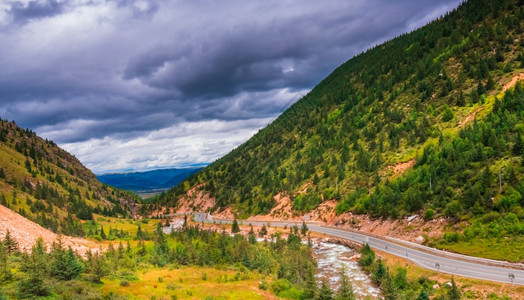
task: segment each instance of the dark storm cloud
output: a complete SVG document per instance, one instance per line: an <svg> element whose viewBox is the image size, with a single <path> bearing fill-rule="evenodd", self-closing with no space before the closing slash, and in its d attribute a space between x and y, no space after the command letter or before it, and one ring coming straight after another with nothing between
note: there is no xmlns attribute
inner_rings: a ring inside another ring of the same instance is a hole
<svg viewBox="0 0 524 300"><path fill-rule="evenodd" d="M24 23L32 20L49 17L52 17L59 14L63 12L65 4L65 2L61 2L53 0L48 0L42 1L36 0L34 1L30 1L24 4L22 1L16 1L11 3L8 12L12 17L14 23Z"/></svg>
<svg viewBox="0 0 524 300"><path fill-rule="evenodd" d="M193 160L184 161L179 153L177 163L204 162L193 158L200 153L209 159L212 150L236 146L238 136L247 137L278 115L287 104L296 100L343 62L362 51L388 39L423 25L457 6L460 0L342 1L224 1L202 0L191 1L143 0L20 0L0 3L0 44L9 46L0 48L0 116L32 129L80 153L81 144L89 148L95 145L129 145L141 138L155 139L160 131L176 139L180 130L207 130L206 125L220 126L222 143L210 148L200 145L193 145L202 152L184 149ZM235 138L224 133L234 125L242 127ZM199 132L202 142L212 143L213 136ZM133 165L138 158L118 163L118 168ZM153 161L169 161L159 154L149 158ZM90 164L100 166L94 157ZM217 150L214 158L225 153ZM184 139L191 139L191 134L185 134ZM168 154L172 147L163 150Z"/></svg>

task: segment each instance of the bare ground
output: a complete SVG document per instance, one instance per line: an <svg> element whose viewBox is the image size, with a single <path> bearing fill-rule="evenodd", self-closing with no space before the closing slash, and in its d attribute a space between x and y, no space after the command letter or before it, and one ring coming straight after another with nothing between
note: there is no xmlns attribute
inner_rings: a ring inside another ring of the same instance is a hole
<svg viewBox="0 0 524 300"><path fill-rule="evenodd" d="M49 249L52 243L57 240L57 234L50 231L14 212L0 204L0 239L4 239L4 238L8 229L13 238L19 242L20 251L29 252L36 241L40 236L44 241L44 243L47 247ZM84 255L88 250L97 251L102 251L104 247L100 244L96 242L80 238L66 236L62 236L62 241L66 247L70 247L75 251L82 255Z"/></svg>
<svg viewBox="0 0 524 300"><path fill-rule="evenodd" d="M463 127L469 123L475 118L476 114L482 110L483 110L484 107L480 107L478 108L467 116L459 125L458 127L460 128Z"/></svg>
<svg viewBox="0 0 524 300"><path fill-rule="evenodd" d="M401 162L395 165L389 166L387 168L388 170L392 170L394 176L399 175L403 173L408 169L414 166L415 162L415 159L411 159L411 160L405 162Z"/></svg>
<svg viewBox="0 0 524 300"><path fill-rule="evenodd" d="M520 73L516 75L512 77L512 78L508 83L503 86L502 92L504 92L516 84L518 81L523 80L524 80L524 73Z"/></svg>

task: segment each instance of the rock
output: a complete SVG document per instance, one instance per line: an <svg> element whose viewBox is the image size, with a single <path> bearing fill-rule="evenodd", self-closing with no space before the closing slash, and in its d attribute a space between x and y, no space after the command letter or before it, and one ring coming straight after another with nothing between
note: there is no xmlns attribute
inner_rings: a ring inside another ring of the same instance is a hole
<svg viewBox="0 0 524 300"><path fill-rule="evenodd" d="M410 222L416 218L417 216L418 215L413 215L407 218L408 222Z"/></svg>
<svg viewBox="0 0 524 300"><path fill-rule="evenodd" d="M435 284L434 286L433 284L433 289L439 289L440 288L439 284Z"/></svg>
<svg viewBox="0 0 524 300"><path fill-rule="evenodd" d="M421 244L424 242L424 237L422 236L418 236L415 240L416 243Z"/></svg>

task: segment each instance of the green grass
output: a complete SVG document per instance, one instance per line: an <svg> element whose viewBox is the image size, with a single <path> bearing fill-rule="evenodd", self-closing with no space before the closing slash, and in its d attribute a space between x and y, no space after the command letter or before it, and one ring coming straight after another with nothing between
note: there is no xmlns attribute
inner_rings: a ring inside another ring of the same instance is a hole
<svg viewBox="0 0 524 300"><path fill-rule="evenodd" d="M143 232L152 233L156 229L157 225L161 220L157 219L142 219L138 220L117 218L115 217L108 217L94 214L95 221L93 226L93 221L87 221L82 223L83 228L86 233L89 233L90 230L99 229L101 225L107 235L110 228L115 229L122 230L126 233L131 237L133 237L137 234L138 225L140 225Z"/></svg>
<svg viewBox="0 0 524 300"><path fill-rule="evenodd" d="M448 250L462 254L485 258L501 260L513 262L520 262L524 260L524 237L520 236L516 236L509 239L502 238L498 239L493 238L489 239L485 238L476 238L470 241L461 241L451 244L447 244L441 243L437 244L437 248Z"/></svg>

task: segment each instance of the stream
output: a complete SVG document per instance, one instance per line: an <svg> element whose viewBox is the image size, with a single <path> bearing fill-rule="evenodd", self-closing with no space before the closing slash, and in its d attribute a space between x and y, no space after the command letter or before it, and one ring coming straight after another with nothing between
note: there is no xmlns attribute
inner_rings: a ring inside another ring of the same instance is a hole
<svg viewBox="0 0 524 300"><path fill-rule="evenodd" d="M357 259L355 260L350 258L357 254L355 250L345 246L326 242L313 242L313 248L317 260L318 268L316 276L320 282L324 277L327 278L335 292L338 288L340 277L340 271L343 264L345 266L346 272L353 287L354 293L357 299L379 299L380 291L372 282L368 275L359 267Z"/></svg>

